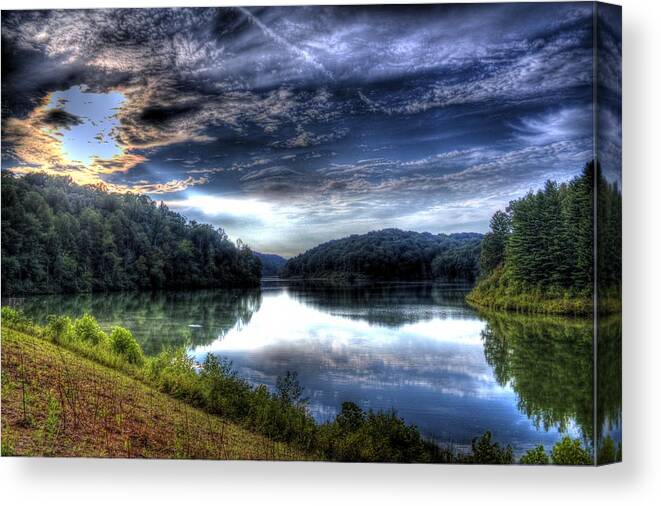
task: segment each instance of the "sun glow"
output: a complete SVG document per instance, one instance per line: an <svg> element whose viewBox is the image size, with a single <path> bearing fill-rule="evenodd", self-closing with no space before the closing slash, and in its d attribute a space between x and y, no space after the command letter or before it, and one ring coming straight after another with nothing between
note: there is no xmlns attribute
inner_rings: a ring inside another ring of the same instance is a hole
<svg viewBox="0 0 661 506"><path fill-rule="evenodd" d="M117 115L125 99L124 94L117 91L101 93L89 92L85 86L75 86L63 91L57 91L47 94L38 106L25 118L8 118L3 127L3 141L7 141L15 158L22 162L10 169L17 174L39 172L55 175L67 175L80 184L91 184L104 183L102 176L118 172L125 172L145 160L144 156L133 152L116 140L116 131L121 126ZM126 189L115 185L107 185L112 191L126 191Z"/></svg>
<svg viewBox="0 0 661 506"><path fill-rule="evenodd" d="M78 162L89 166L95 159L106 160L123 154L123 150L116 142L112 132L120 125L116 115L124 100L123 94L118 92L98 93L89 92L79 86L75 86L65 91L58 91L50 95L50 99L45 109L47 113L52 114L58 112L72 119L73 123L68 125L54 125L54 133L60 137L62 145L62 151L71 162Z"/></svg>
<svg viewBox="0 0 661 506"><path fill-rule="evenodd" d="M182 200L173 200L168 202L169 207L188 208L193 208L200 211L206 215L211 216L225 215L246 216L263 219L273 214L273 205L269 203L254 199L244 198L233 198L203 195L194 195Z"/></svg>

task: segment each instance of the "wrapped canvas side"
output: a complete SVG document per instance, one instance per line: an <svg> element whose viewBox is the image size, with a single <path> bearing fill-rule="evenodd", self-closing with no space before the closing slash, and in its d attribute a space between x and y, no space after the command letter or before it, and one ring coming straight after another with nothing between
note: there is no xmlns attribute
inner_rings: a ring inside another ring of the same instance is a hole
<svg viewBox="0 0 661 506"><path fill-rule="evenodd" d="M595 155L598 169L595 173L595 292L596 296L595 321L595 420L594 443L597 465L619 462L622 458L622 404L621 351L622 321L621 307L622 265L622 199L621 186L622 180L621 47L621 6L595 3L595 103Z"/></svg>

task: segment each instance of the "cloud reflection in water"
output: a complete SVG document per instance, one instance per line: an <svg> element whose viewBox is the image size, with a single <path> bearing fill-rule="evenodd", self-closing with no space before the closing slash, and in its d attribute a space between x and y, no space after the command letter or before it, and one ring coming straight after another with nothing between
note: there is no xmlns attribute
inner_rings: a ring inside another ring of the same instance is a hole
<svg viewBox="0 0 661 506"><path fill-rule="evenodd" d="M200 360L207 352L230 358L241 376L256 384L265 384L273 388L276 378L289 370L296 370L310 400L311 413L320 421L334 417L343 401L353 401L368 409L382 410L393 408L410 423L416 423L424 433L440 440L466 444L476 435L490 429L498 439L509 442L518 449L541 443L551 443L558 438L557 430L539 431L517 408L517 398L508 385L501 387L494 377L491 366L485 360L481 334L487 324L463 305L439 305L416 299L420 293L408 292L412 300L388 306L387 299L373 302L376 310L366 315L365 308L336 301L323 308L311 298L285 290L264 291L261 307L247 325L232 329L222 338L208 345L195 347L193 353ZM375 315L382 316L384 325L375 320ZM388 324L394 320L406 322L398 325ZM392 316L388 312L405 313Z"/></svg>

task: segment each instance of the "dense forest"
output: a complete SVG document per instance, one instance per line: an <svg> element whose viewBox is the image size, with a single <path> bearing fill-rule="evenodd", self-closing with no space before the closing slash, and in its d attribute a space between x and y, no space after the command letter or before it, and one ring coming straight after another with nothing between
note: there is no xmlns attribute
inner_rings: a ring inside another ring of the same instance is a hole
<svg viewBox="0 0 661 506"><path fill-rule="evenodd" d="M491 219L490 232L485 235L482 245L480 260L481 280L467 299L480 305L504 309L539 311L553 313L591 313L595 278L594 267L594 188L596 179L597 195L597 284L600 294L600 310L606 312L618 310L621 287L621 193L617 184L606 181L594 163L590 161L579 176L566 183L547 181L543 189L512 202L505 211L497 211Z"/></svg>
<svg viewBox="0 0 661 506"><path fill-rule="evenodd" d="M2 294L39 293L231 286L257 286L261 275L261 263L244 244L235 245L221 229L188 220L146 196L131 194L111 194L101 187L75 185L70 178L34 174L18 177L3 171L2 178Z"/></svg>
<svg viewBox="0 0 661 506"><path fill-rule="evenodd" d="M428 279L451 280L473 280L477 275L481 235L472 233L449 234L451 235L412 232L395 229L387 229L360 235L353 235L321 244L289 260L282 270L282 277L325 278L330 276L350 280L365 278L385 280L413 280Z"/></svg>

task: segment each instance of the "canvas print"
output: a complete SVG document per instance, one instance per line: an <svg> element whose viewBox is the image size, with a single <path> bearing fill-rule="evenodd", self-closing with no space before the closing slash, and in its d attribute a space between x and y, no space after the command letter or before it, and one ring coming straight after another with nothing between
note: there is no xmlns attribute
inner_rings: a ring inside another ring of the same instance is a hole
<svg viewBox="0 0 661 506"><path fill-rule="evenodd" d="M621 7L593 2L55 10L6 10L2 12L2 372L2 456L553 465L598 465L622 460L621 343Z"/></svg>

